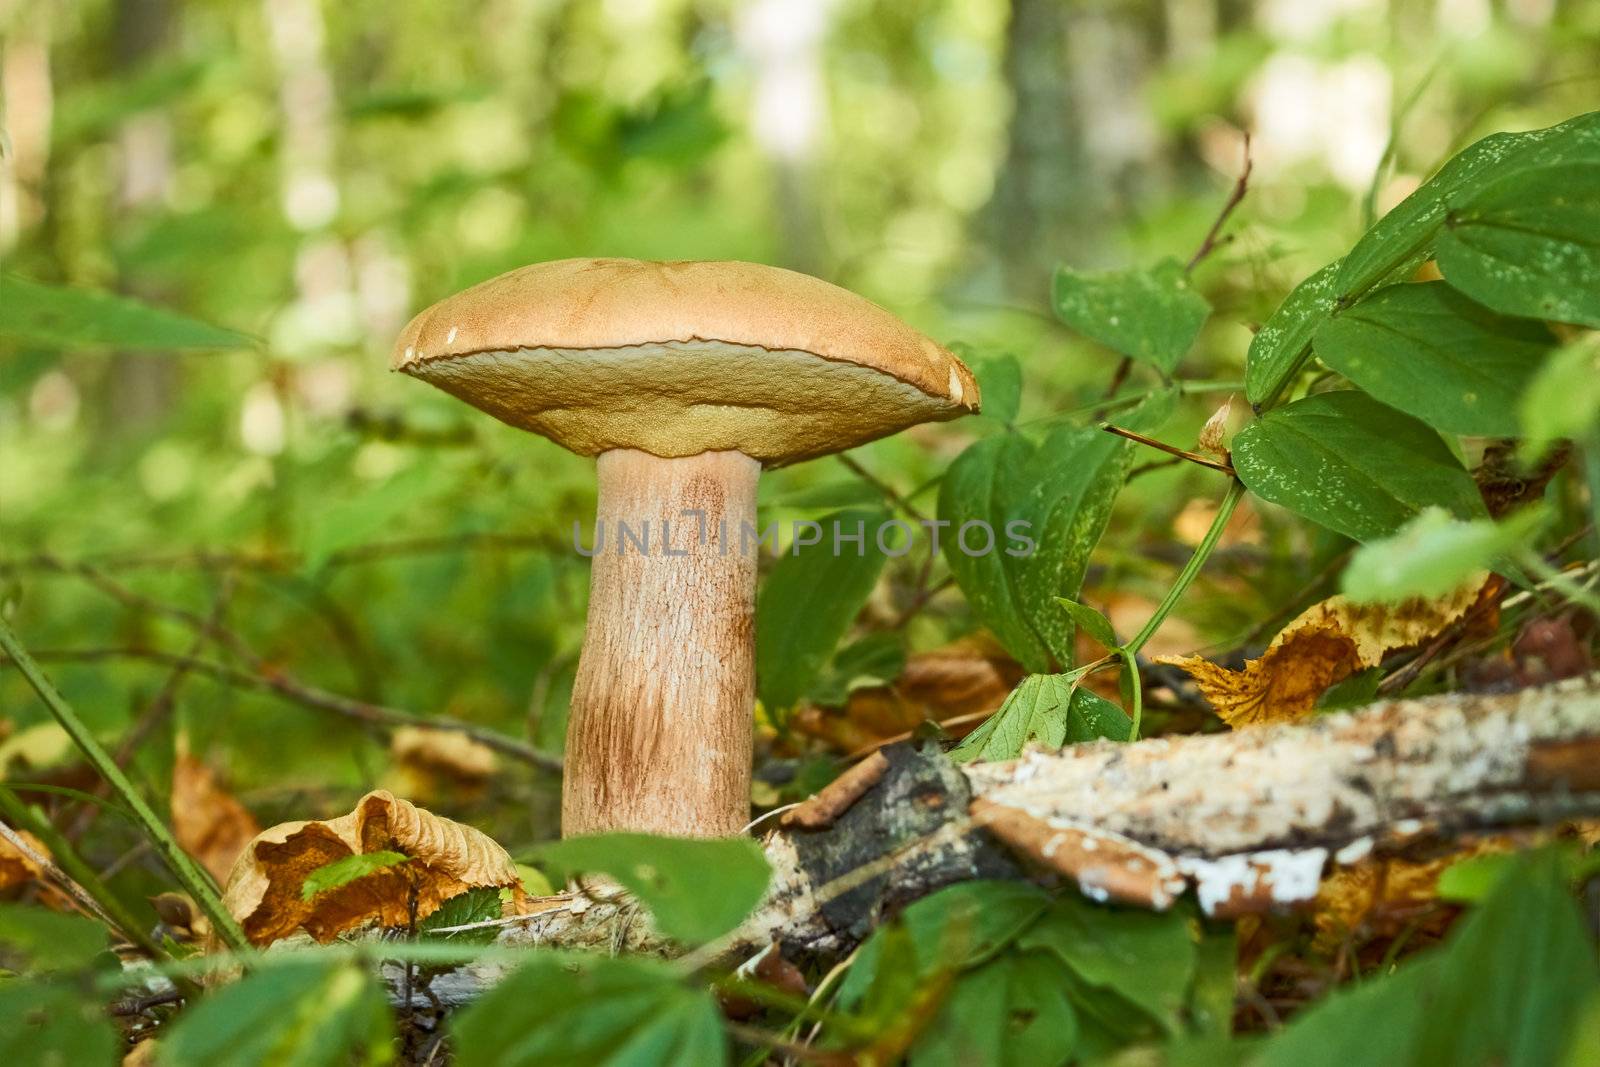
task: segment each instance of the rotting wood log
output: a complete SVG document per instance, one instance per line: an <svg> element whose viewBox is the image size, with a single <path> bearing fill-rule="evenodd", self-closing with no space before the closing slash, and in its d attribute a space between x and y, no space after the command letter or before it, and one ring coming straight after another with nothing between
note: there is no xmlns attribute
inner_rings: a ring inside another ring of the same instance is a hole
<svg viewBox="0 0 1600 1067"><path fill-rule="evenodd" d="M896 908L948 884L979 877L1070 881L1090 897L1163 910L1192 888L1204 912L1221 918L1294 907L1312 900L1329 865L1350 864L1372 853L1398 854L1479 833L1600 816L1600 683L1593 676L1511 694L1442 696L1385 703L1296 725L1262 727L1221 734L1080 745L1057 752L1034 751L1015 761L958 767L936 750L904 744L883 749L878 776L842 810L831 796L825 829L775 831L764 842L775 873L767 899L737 931L691 954L696 962L734 964L777 941L791 957L846 951ZM533 901L529 914L499 920L502 944L665 954L677 951L654 933L646 913L624 895L567 894ZM440 977L433 990L444 1002L460 1001L494 979L500 968L481 964Z"/></svg>

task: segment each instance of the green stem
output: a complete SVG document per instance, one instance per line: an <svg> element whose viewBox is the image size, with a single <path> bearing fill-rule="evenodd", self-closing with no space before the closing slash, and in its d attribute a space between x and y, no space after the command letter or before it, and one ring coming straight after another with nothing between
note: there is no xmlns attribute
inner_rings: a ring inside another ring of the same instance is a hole
<svg viewBox="0 0 1600 1067"><path fill-rule="evenodd" d="M252 949L242 930L227 910L209 877L178 844L166 826L148 805L110 755L100 745L89 730L28 653L4 618L0 616L0 645L22 673L56 720L72 739L91 765L107 782L137 819L148 839L179 882L209 919L215 932L236 952L249 953Z"/></svg>
<svg viewBox="0 0 1600 1067"><path fill-rule="evenodd" d="M1161 603L1137 635L1123 647L1129 656L1135 656L1153 636L1188 588L1218 544L1224 529L1245 491L1244 483L1234 480L1228 489L1208 530Z"/></svg>
<svg viewBox="0 0 1600 1067"><path fill-rule="evenodd" d="M1125 648L1117 650L1123 662L1123 670L1128 680L1128 693L1131 719L1129 741L1137 741L1140 737L1142 718L1142 681L1135 653Z"/></svg>

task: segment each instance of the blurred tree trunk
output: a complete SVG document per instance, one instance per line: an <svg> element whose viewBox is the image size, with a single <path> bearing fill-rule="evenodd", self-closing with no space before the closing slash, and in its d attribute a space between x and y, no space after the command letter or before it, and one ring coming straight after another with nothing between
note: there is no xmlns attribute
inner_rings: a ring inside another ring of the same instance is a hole
<svg viewBox="0 0 1600 1067"><path fill-rule="evenodd" d="M1013 99L1008 151L992 197L981 220L983 235L997 260L1004 290L1031 303L1044 299L1051 270L1057 262L1090 264L1110 259L1109 239L1119 220L1164 171L1159 144L1142 91L1158 50L1162 27L1160 6L1140 3L1063 4L1056 0L1012 0L1012 14L1006 37L1005 74Z"/></svg>
<svg viewBox="0 0 1600 1067"><path fill-rule="evenodd" d="M113 357L100 401L102 416L97 422L100 443L108 447L161 420L171 408L180 388L180 364L164 353L117 352ZM168 194L172 173L171 127L167 117L156 110L131 115L119 129L120 170L114 212L129 213L158 209ZM141 68L158 54L168 34L172 12L169 0L116 0L111 48L114 79L124 84L133 80ZM117 288L132 295L160 302L163 294L148 291L136 278L122 277Z"/></svg>

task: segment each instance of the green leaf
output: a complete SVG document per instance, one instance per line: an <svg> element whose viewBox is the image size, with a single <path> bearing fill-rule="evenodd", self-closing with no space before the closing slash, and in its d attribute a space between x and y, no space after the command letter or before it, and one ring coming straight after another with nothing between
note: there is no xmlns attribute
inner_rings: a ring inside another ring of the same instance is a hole
<svg viewBox="0 0 1600 1067"><path fill-rule="evenodd" d="M1047 909L1051 898L1031 883L975 880L951 885L909 905L895 923L881 927L863 944L839 989L839 1004L850 1007L862 1002L881 977L898 981L903 973L913 986L944 969L965 969L987 961L1011 943ZM908 933L914 959L899 960L893 953L893 933Z"/></svg>
<svg viewBox="0 0 1600 1067"><path fill-rule="evenodd" d="M1112 992L1124 999L1133 1010L1146 1012L1173 1034L1180 1032L1180 1019L1196 969L1197 945L1186 916L1177 911L1162 913L1099 905L1070 892L1057 899L1039 921L1018 939L1018 947L1054 953L1086 983Z"/></svg>
<svg viewBox="0 0 1600 1067"><path fill-rule="evenodd" d="M1021 364L1014 354L972 355L969 346L957 345L952 349L972 370L979 384L983 416L1007 423L1014 422L1020 409L1023 386Z"/></svg>
<svg viewBox="0 0 1600 1067"><path fill-rule="evenodd" d="M9 275L0 275L0 337L33 345L67 349L92 347L155 350L194 348L236 348L254 346L254 338L107 292L49 285Z"/></svg>
<svg viewBox="0 0 1600 1067"><path fill-rule="evenodd" d="M891 631L867 635L839 649L806 696L808 700L823 707L840 707L847 701L850 693L858 689L889 684L902 673L907 658L902 636Z"/></svg>
<svg viewBox="0 0 1600 1067"><path fill-rule="evenodd" d="M1260 1067L1332 1067L1357 1061L1423 1067L1536 1067L1560 1061L1574 1027L1600 985L1592 943L1555 856L1537 853L1500 878L1486 900L1460 923L1444 947L1405 964L1397 974L1341 991L1308 1010L1265 1046Z"/></svg>
<svg viewBox="0 0 1600 1067"><path fill-rule="evenodd" d="M106 1013L104 1005L71 985L54 982L14 979L0 982L0 1045L9 1063L50 1067L82 1067L115 1064L123 1051L120 1036Z"/></svg>
<svg viewBox="0 0 1600 1067"><path fill-rule="evenodd" d="M952 463L941 483L938 517L947 523L940 540L948 565L977 617L1028 670L1039 673L1072 661L1073 620L1056 598L1077 596L1091 553L1110 515L1111 505L1125 478L1129 460L1127 442L1097 430L1065 427L1053 431L1038 445L1015 433L998 434L973 444ZM986 529L993 534L992 550L982 553ZM1033 542L1033 551L1011 535L1015 530ZM962 550L960 534L968 525L967 550Z"/></svg>
<svg viewBox="0 0 1600 1067"><path fill-rule="evenodd" d="M877 532L888 517L881 511L842 511L821 519L821 541L784 555L766 577L759 592L756 611L758 696L769 710L790 708L814 686L825 664L867 600L888 558L877 546ZM858 531L864 533L861 546L851 541L834 542L835 531L852 538ZM899 551L890 537L899 536L891 531L884 537L891 550Z"/></svg>
<svg viewBox="0 0 1600 1067"><path fill-rule="evenodd" d="M1148 270L1135 269L1109 272L1082 272L1059 266L1053 279L1052 298L1057 317L1073 329L1119 353L1151 364L1169 375L1193 343L1211 311L1208 301L1192 288L1182 264L1170 257Z"/></svg>
<svg viewBox="0 0 1600 1067"><path fill-rule="evenodd" d="M316 868L302 882L301 895L303 900L311 900L317 895L343 886L384 869L408 862L409 857L401 853L392 851L378 851L373 853L353 854Z"/></svg>
<svg viewBox="0 0 1600 1067"><path fill-rule="evenodd" d="M357 483L357 487L308 511L302 519L300 537L305 570L315 573L332 556L340 551L370 542L392 527L400 517L416 510L420 503L432 495L441 476L439 467L426 456L419 461L410 463L381 481Z"/></svg>
<svg viewBox="0 0 1600 1067"><path fill-rule="evenodd" d="M1066 598L1057 598L1063 607L1073 619L1075 624L1086 632L1109 650L1114 650L1120 647L1114 628L1108 619L1096 609Z"/></svg>
<svg viewBox="0 0 1600 1067"><path fill-rule="evenodd" d="M1358 296L1383 279L1405 273L1430 256L1449 212L1470 200L1477 191L1507 175L1562 161L1592 143L1600 114L1596 112L1544 130L1494 134L1477 141L1447 162L1436 175L1379 220L1343 259L1334 287L1344 297Z"/></svg>
<svg viewBox="0 0 1600 1067"><path fill-rule="evenodd" d="M1466 298L1443 282L1387 286L1333 317L1316 332L1314 346L1319 359L1382 402L1417 417L1439 430L1461 434L1513 436L1518 432L1517 400L1556 340L1546 327L1534 321L1503 317Z"/></svg>
<svg viewBox="0 0 1600 1067"><path fill-rule="evenodd" d="M1231 1034L1238 975L1238 933L1234 922L1200 922L1200 939L1196 947L1194 979L1188 1009L1189 1021L1193 1032L1215 1039L1225 1039Z"/></svg>
<svg viewBox="0 0 1600 1067"><path fill-rule="evenodd" d="M1240 431L1233 441L1232 458L1239 477L1254 494L1358 541L1372 540L1394 532L1429 506L1439 506L1462 518L1483 515L1483 503L1469 474L1431 428L1354 390L1313 395L1272 411Z"/></svg>
<svg viewBox="0 0 1600 1067"><path fill-rule="evenodd" d="M1043 953L1005 953L959 977L941 1007L910 1049L907 1062L914 1067L965 1067L971 1063L1000 1067L1045 1067L1065 1063L1077 1042L1077 1022L1058 961Z"/></svg>
<svg viewBox="0 0 1600 1067"><path fill-rule="evenodd" d="M1458 903L1481 903L1492 895L1503 878L1516 874L1528 862L1526 854L1510 853L1484 853L1467 857L1453 862L1440 873L1436 889L1440 899ZM1562 881L1570 888L1576 890L1600 871L1600 853L1585 851L1578 841L1569 839L1545 845L1542 851L1549 854Z"/></svg>
<svg viewBox="0 0 1600 1067"><path fill-rule="evenodd" d="M1548 359L1528 384L1521 397L1519 412L1525 458L1536 462L1558 438L1580 438L1600 426L1600 334L1590 334L1562 347Z"/></svg>
<svg viewBox="0 0 1600 1067"><path fill-rule="evenodd" d="M487 926L476 930L463 930L446 933L438 932L450 928L492 921L502 918L502 901L500 889L492 887L477 887L445 900L438 909L418 924L417 932L420 939L473 944L487 944L494 941L498 932L496 927Z"/></svg>
<svg viewBox="0 0 1600 1067"><path fill-rule="evenodd" d="M1546 522L1548 515L1540 508L1523 509L1498 523L1488 519L1462 521L1437 508L1428 508L1389 538L1369 542L1357 550L1343 572L1342 591L1356 601L1397 601L1412 597L1438 597L1455 589L1472 576L1493 566L1498 558L1527 546L1535 532Z"/></svg>
<svg viewBox="0 0 1600 1067"><path fill-rule="evenodd" d="M764 897L770 878L770 866L756 841L746 838L710 839L671 838L634 833L613 833L570 838L540 846L532 854L536 862L552 872L552 881L561 882L578 873L592 872L611 875L648 908L662 934L685 944L708 942L735 928Z"/></svg>
<svg viewBox="0 0 1600 1067"><path fill-rule="evenodd" d="M109 946L108 930L98 922L81 916L50 911L42 907L0 902L0 959L15 969L25 969L33 973L81 970L91 965Z"/></svg>
<svg viewBox="0 0 1600 1067"><path fill-rule="evenodd" d="M300 958L261 963L243 979L215 991L183 1012L169 1033L164 1030L158 1056L160 1064L184 1067L201 1063L218 1067L266 1067L291 1063L299 1067L337 1067L354 1062L377 1064L392 1060L392 1020L384 991L364 965L321 958Z"/></svg>
<svg viewBox="0 0 1600 1067"><path fill-rule="evenodd" d="M1449 283L1483 304L1509 314L1600 327L1600 132L1598 128L1589 146L1590 159L1551 165L1532 172L1509 174L1483 188L1449 213L1435 247L1439 269Z"/></svg>
<svg viewBox="0 0 1600 1067"><path fill-rule="evenodd" d="M1131 719L1122 709L1089 690L1075 685L1082 673L1082 669L1064 674L1030 675L1019 684L996 713L948 754L955 762L1008 760L1018 757L1029 742L1036 741L1049 749L1104 738L1127 741L1131 732Z"/></svg>
<svg viewBox="0 0 1600 1067"><path fill-rule="evenodd" d="M1253 405L1261 405L1279 393L1293 371L1301 355L1311 343L1313 334L1326 321L1336 305L1338 292L1335 283L1342 261L1334 261L1310 276L1291 292L1252 338L1246 355L1245 386L1246 399Z"/></svg>
<svg viewBox="0 0 1600 1067"><path fill-rule="evenodd" d="M583 1064L595 1067L654 1067L661 1064L691 1064L712 1067L728 1063L728 1050L715 1000L702 985L685 983L668 964L652 959L629 957L610 958L541 953L495 985L450 1021L456 1067L541 1067L548 1064Z"/></svg>

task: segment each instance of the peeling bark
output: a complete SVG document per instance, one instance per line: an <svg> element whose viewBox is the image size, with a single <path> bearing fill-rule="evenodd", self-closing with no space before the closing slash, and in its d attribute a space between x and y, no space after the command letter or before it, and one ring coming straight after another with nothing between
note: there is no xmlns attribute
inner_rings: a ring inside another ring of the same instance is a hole
<svg viewBox="0 0 1600 1067"><path fill-rule="evenodd" d="M1486 831L1600 815L1600 681L1580 679L1509 695L1454 695L1387 703L1302 724L1120 744L1100 742L993 764L958 767L937 751L900 744L884 750L882 774L822 831L778 830L764 841L775 877L766 902L737 932L693 954L698 961L733 963L778 942L791 957L847 951L895 908L953 882L977 878L1023 878L1073 882L1089 896L1163 910L1191 887L1207 914L1229 917L1297 906L1313 898L1328 865ZM502 943L622 952L673 953L632 900L567 894L534 902L538 913L503 920ZM447 1002L466 998L497 974L496 968L474 966L440 978L433 991Z"/></svg>

